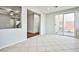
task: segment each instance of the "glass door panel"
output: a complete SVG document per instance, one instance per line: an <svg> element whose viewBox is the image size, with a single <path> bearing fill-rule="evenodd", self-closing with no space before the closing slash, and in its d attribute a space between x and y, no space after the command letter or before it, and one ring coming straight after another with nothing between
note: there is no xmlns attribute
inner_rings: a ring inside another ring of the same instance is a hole
<svg viewBox="0 0 79 59"><path fill-rule="evenodd" d="M68 14L64 14L64 35L73 36L74 36L74 13L70 13Z"/></svg>
<svg viewBox="0 0 79 59"><path fill-rule="evenodd" d="M61 13L60 15L56 15L55 18L55 32L56 34L63 35L63 15Z"/></svg>

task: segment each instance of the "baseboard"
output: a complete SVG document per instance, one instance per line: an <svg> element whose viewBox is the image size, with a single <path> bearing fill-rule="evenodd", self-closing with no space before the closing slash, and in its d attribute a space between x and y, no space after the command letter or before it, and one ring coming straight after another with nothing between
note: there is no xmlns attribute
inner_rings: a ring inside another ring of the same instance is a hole
<svg viewBox="0 0 79 59"><path fill-rule="evenodd" d="M1 49L14 45L21 42L25 41L26 40L22 40L20 41L11 43L1 47L0 48Z"/></svg>

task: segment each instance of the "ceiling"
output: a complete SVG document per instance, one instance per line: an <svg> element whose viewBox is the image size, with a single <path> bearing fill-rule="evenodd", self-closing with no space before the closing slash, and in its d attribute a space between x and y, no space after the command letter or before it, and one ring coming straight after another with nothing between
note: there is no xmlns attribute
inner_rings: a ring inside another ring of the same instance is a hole
<svg viewBox="0 0 79 59"><path fill-rule="evenodd" d="M68 9L78 7L76 6L57 6L59 7L53 6L30 6L27 8L32 8L39 11L47 14L48 13L59 11Z"/></svg>

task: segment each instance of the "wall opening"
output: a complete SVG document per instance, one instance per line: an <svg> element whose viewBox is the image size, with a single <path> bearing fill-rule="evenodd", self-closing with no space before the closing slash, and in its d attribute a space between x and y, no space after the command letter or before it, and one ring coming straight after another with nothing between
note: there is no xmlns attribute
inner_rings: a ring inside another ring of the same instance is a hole
<svg viewBox="0 0 79 59"><path fill-rule="evenodd" d="M37 13L30 10L27 10L27 38L29 38L40 34L40 21L41 17L40 19L40 14Z"/></svg>

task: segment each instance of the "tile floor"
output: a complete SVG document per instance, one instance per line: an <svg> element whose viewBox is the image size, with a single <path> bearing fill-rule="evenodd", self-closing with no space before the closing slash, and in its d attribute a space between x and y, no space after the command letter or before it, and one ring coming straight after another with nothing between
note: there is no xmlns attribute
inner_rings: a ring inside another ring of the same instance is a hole
<svg viewBox="0 0 79 59"><path fill-rule="evenodd" d="M6 48L1 49L0 52L79 52L79 39L78 39L71 37L64 36L54 35L48 35L42 36L38 35L40 36L34 36L36 37L27 38L29 39L25 41L14 45Z"/></svg>

